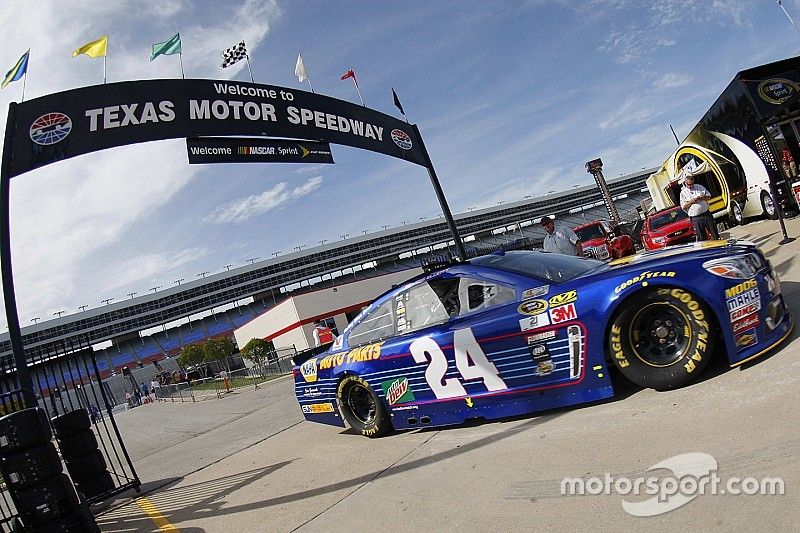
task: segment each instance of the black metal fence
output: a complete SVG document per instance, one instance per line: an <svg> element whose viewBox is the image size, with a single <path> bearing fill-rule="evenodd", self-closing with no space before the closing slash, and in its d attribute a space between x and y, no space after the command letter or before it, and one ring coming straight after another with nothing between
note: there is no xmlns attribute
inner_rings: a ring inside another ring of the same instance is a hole
<svg viewBox="0 0 800 533"><path fill-rule="evenodd" d="M129 489L139 490L140 482L124 444L113 415L113 408L116 402L109 388L100 377L100 372L91 347L86 340L74 338L57 344L53 351L28 359L28 367L32 377L34 392L39 406L45 409L51 418L83 408L90 414L92 431L114 482L114 487L84 499L90 503L100 502ZM0 416L22 409L25 405L13 358L7 357L0 360ZM9 495L4 480L0 486L0 532L10 532L16 511Z"/></svg>

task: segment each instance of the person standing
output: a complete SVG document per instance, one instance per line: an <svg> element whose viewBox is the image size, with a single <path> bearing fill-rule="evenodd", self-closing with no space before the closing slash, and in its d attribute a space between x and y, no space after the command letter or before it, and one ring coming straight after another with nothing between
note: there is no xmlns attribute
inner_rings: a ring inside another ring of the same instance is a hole
<svg viewBox="0 0 800 533"><path fill-rule="evenodd" d="M712 197L706 188L701 185L695 183L694 176L689 175L684 178L684 184L680 194L680 201L682 209L686 211L692 222L696 237L696 241L706 240L708 234L713 239L718 240L719 236L713 216L709 210L708 200Z"/></svg>
<svg viewBox="0 0 800 533"><path fill-rule="evenodd" d="M546 233L543 243L543 249L548 252L557 253L566 255L579 256L583 256L583 248L579 238L571 228L564 226L560 224L556 225L550 217L546 216L540 220L541 226L545 229Z"/></svg>
<svg viewBox="0 0 800 533"><path fill-rule="evenodd" d="M331 328L323 324L320 320L315 320L315 326L313 332L313 338L314 342L317 347L323 344L331 343L335 340L333 332Z"/></svg>

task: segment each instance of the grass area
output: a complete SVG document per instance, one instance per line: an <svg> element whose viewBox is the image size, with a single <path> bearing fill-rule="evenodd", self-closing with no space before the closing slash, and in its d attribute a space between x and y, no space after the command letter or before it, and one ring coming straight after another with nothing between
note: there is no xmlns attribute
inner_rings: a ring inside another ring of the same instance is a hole
<svg viewBox="0 0 800 533"><path fill-rule="evenodd" d="M283 376L284 374L273 374L275 375L270 375L251 377L233 377L229 379L230 383L230 388L232 389L250 386ZM224 390L223 380L219 379L220 380L195 383L190 384L193 391L215 391Z"/></svg>

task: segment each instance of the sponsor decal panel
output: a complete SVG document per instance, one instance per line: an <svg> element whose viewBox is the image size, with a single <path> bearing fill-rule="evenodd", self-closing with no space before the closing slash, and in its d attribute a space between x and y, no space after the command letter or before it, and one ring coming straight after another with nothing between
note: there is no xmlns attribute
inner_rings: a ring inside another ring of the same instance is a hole
<svg viewBox="0 0 800 533"><path fill-rule="evenodd" d="M550 298L549 301L550 306L554 307L574 302L578 299L577 291L571 290L566 292L556 295Z"/></svg>
<svg viewBox="0 0 800 533"><path fill-rule="evenodd" d="M629 287L640 283L644 286L647 281L652 278L672 278L676 276L675 271L644 271L638 275L625 281L616 287L614 291L617 294Z"/></svg>
<svg viewBox="0 0 800 533"><path fill-rule="evenodd" d="M413 145L412 141L409 135L403 131L399 129L394 129L389 133L394 143L399 147L404 150L410 150Z"/></svg>
<svg viewBox="0 0 800 533"><path fill-rule="evenodd" d="M534 299L525 301L520 304L517 309L520 314L531 315L535 315L539 314L543 312L548 309L548 304L545 300L539 299Z"/></svg>
<svg viewBox="0 0 800 533"><path fill-rule="evenodd" d="M332 403L328 402L325 403L309 404L301 406L303 413L308 414L333 413L334 409Z"/></svg>
<svg viewBox="0 0 800 533"><path fill-rule="evenodd" d="M760 319L757 313L755 313L750 315L746 316L735 322L732 325L733 332L736 333L751 328L757 327L760 323Z"/></svg>
<svg viewBox="0 0 800 533"><path fill-rule="evenodd" d="M550 309L549 313L553 324L557 324L578 318L574 302L569 304Z"/></svg>
<svg viewBox="0 0 800 533"><path fill-rule="evenodd" d="M321 396L324 394L316 387L309 387L305 389L304 396L311 397L316 397Z"/></svg>
<svg viewBox="0 0 800 533"><path fill-rule="evenodd" d="M753 345L757 343L757 336L755 328L739 333L735 337L737 351L740 351L745 348Z"/></svg>
<svg viewBox="0 0 800 533"><path fill-rule="evenodd" d="M536 361L543 359L549 359L550 357L548 348L546 344L537 344L531 347L531 355L533 360Z"/></svg>
<svg viewBox="0 0 800 533"><path fill-rule="evenodd" d="M388 404L392 405L414 401L415 397L409 386L409 382L407 377L401 377L396 379L384 381L380 384L383 390Z"/></svg>
<svg viewBox="0 0 800 533"><path fill-rule="evenodd" d="M535 375L541 377L546 376L552 374L555 369L555 365L551 359L550 359L539 362L535 371Z"/></svg>
<svg viewBox="0 0 800 533"><path fill-rule="evenodd" d="M535 315L521 319L519 321L521 331L527 331L550 325L550 319L548 313L540 313L542 314Z"/></svg>
<svg viewBox="0 0 800 533"><path fill-rule="evenodd" d="M760 301L748 305L730 312L730 318L731 322L737 321L760 310L761 306Z"/></svg>
<svg viewBox="0 0 800 533"><path fill-rule="evenodd" d="M545 341L553 339L557 336L557 329L552 330L532 335L526 337L527 341L527 344L531 345L541 341Z"/></svg>
<svg viewBox="0 0 800 533"><path fill-rule="evenodd" d="M381 355L381 347L384 342L380 342L356 348L347 352L342 352L328 355L322 358L319 363L319 369L322 370L337 367L343 364L348 363L365 362L379 359Z"/></svg>
<svg viewBox="0 0 800 533"><path fill-rule="evenodd" d="M302 364L300 368L300 371L305 381L310 383L317 381L317 358L312 358Z"/></svg>
<svg viewBox="0 0 800 533"><path fill-rule="evenodd" d="M746 291L757 287L757 282L753 279L743 282L738 284L725 290L725 297L729 299Z"/></svg>
<svg viewBox="0 0 800 533"><path fill-rule="evenodd" d="M545 285L525 290L522 294L522 299L538 298L546 294L549 290L549 285Z"/></svg>
<svg viewBox="0 0 800 533"><path fill-rule="evenodd" d="M760 83L758 87L758 95L765 101L774 105L780 105L797 93L800 89L796 83L786 79L777 78L768 79Z"/></svg>

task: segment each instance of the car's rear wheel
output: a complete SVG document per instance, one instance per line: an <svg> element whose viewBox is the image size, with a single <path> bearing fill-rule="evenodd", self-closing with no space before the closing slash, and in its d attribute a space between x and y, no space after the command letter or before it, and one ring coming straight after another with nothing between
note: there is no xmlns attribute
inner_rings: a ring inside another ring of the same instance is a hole
<svg viewBox="0 0 800 533"><path fill-rule="evenodd" d="M714 340L710 332L711 314L706 305L690 292L676 288L660 288L638 293L632 298L626 300L612 322L608 343L610 356L621 373L631 381L641 386L661 390L677 388L696 379L710 359L713 350Z"/></svg>
<svg viewBox="0 0 800 533"><path fill-rule="evenodd" d="M744 224L745 221L743 213L743 209L742 205L738 202L734 201L731 207L731 219L735 224L740 226Z"/></svg>
<svg viewBox="0 0 800 533"><path fill-rule="evenodd" d="M348 374L340 381L337 391L337 398L343 417L352 428L365 436L374 438L382 436L390 432L392 428L389 414L378 396L365 380L356 375Z"/></svg>

